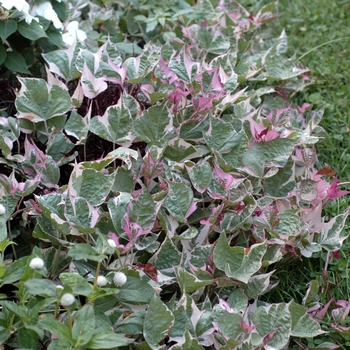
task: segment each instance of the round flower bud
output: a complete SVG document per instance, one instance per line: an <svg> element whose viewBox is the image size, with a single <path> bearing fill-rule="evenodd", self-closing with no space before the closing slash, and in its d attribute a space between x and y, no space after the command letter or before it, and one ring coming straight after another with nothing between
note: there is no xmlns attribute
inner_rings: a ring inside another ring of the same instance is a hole
<svg viewBox="0 0 350 350"><path fill-rule="evenodd" d="M44 266L44 262L41 258L35 257L37 258L34 258L30 261L29 266L30 268L35 269L42 269Z"/></svg>
<svg viewBox="0 0 350 350"><path fill-rule="evenodd" d="M4 215L6 211L5 207L1 204L0 205L0 215Z"/></svg>
<svg viewBox="0 0 350 350"><path fill-rule="evenodd" d="M114 248L116 248L116 244L114 240L110 239L108 239L107 242L109 246L109 247Z"/></svg>
<svg viewBox="0 0 350 350"><path fill-rule="evenodd" d="M97 286L102 287L108 284L108 281L106 277L104 276L99 276L98 275L97 280L96 282Z"/></svg>
<svg viewBox="0 0 350 350"><path fill-rule="evenodd" d="M116 272L113 279L115 286L120 287L124 285L127 281L127 279L126 275L122 272Z"/></svg>
<svg viewBox="0 0 350 350"><path fill-rule="evenodd" d="M69 293L64 293L66 294L63 294L60 300L61 305L65 306L69 306L73 304L75 302L75 298L73 294Z"/></svg>

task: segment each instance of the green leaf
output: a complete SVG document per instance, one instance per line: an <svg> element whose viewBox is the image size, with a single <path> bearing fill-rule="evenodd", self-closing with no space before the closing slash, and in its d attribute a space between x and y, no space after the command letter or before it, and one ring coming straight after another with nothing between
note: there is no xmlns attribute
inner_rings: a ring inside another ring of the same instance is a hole
<svg viewBox="0 0 350 350"><path fill-rule="evenodd" d="M19 117L22 118L28 119L33 122L46 121L51 118L64 114L70 109L71 103L68 91L57 85L50 85L42 79L32 78L18 78L21 84L21 88L15 103L16 107L19 112Z"/></svg>
<svg viewBox="0 0 350 350"><path fill-rule="evenodd" d="M165 149L163 155L164 157L176 162L180 162L187 158L191 158L191 154L193 159L194 158L196 153L196 148L194 147L189 143L181 139L172 139L168 144L168 145Z"/></svg>
<svg viewBox="0 0 350 350"><path fill-rule="evenodd" d="M117 295L118 300L121 302L134 305L143 305L148 304L151 300L155 292L154 290L147 282L131 276L127 276L127 282L123 286L119 288L119 292Z"/></svg>
<svg viewBox="0 0 350 350"><path fill-rule="evenodd" d="M65 131L67 135L75 137L79 142L80 143L84 143L86 140L88 134L89 128L87 118L83 118L82 116L78 114L76 110L72 110L68 120L65 126Z"/></svg>
<svg viewBox="0 0 350 350"><path fill-rule="evenodd" d="M193 185L198 192L203 193L211 183L212 179L212 169L210 164L205 160L204 160L191 167L189 167L188 173L189 175Z"/></svg>
<svg viewBox="0 0 350 350"><path fill-rule="evenodd" d="M65 340L70 340L71 336L69 328L63 323L59 321L53 319L47 318L43 318L45 319L39 319L39 325L45 330L58 335L61 338Z"/></svg>
<svg viewBox="0 0 350 350"><path fill-rule="evenodd" d="M270 78L275 79L280 79L284 80L292 78L309 71L309 69L298 68L296 64L293 61L289 60L282 56L275 54L270 54L266 56L265 62L266 70Z"/></svg>
<svg viewBox="0 0 350 350"><path fill-rule="evenodd" d="M29 24L24 20L23 20L19 22L18 23L18 30L21 35L26 38L30 40L35 41L39 39L47 36L45 32L42 28L39 23L34 20Z"/></svg>
<svg viewBox="0 0 350 350"><path fill-rule="evenodd" d="M343 234L344 227L349 213L347 210L345 213L338 215L332 219L328 222L323 224L320 235L319 234L318 242L322 247L328 251L334 251L340 249L344 240L348 237L350 233L346 232L346 230Z"/></svg>
<svg viewBox="0 0 350 350"><path fill-rule="evenodd" d="M132 134L133 130L133 122L130 111L124 106L109 106L102 117L96 116L91 119L90 126L90 131L103 139L107 140L114 143L122 143L131 142L134 138Z"/></svg>
<svg viewBox="0 0 350 350"><path fill-rule="evenodd" d="M26 288L28 293L35 295L38 295L46 297L56 297L57 295L57 291L55 283L51 281L46 279L42 279L32 278L24 283L25 288Z"/></svg>
<svg viewBox="0 0 350 350"><path fill-rule="evenodd" d="M145 313L145 311L136 311L129 316L124 319L123 320L115 329L116 333L132 334L134 335L143 333L143 328Z"/></svg>
<svg viewBox="0 0 350 350"><path fill-rule="evenodd" d="M126 209L128 204L131 200L131 196L129 193L121 192L119 195L109 199L108 204L108 209L114 226L116 230L119 234L123 233L125 231L122 229L123 223L123 218L126 212Z"/></svg>
<svg viewBox="0 0 350 350"><path fill-rule="evenodd" d="M67 81L70 81L78 77L80 74L77 70L75 65L79 52L79 45L76 44L71 46L66 50L58 50L46 53L42 55L46 62L48 63L50 71L58 75Z"/></svg>
<svg viewBox="0 0 350 350"><path fill-rule="evenodd" d="M6 58L7 53L5 48L0 42L0 65L3 64ZM2 23L1 21L0 23Z"/></svg>
<svg viewBox="0 0 350 350"><path fill-rule="evenodd" d="M236 247L230 247L224 234L221 234L216 244L214 251L214 262L218 268L224 271L228 277L234 278L244 283L248 283L250 277L260 269L262 264L262 259L266 251L266 243L256 244L252 245L250 248Z"/></svg>
<svg viewBox="0 0 350 350"><path fill-rule="evenodd" d="M98 350L103 349L113 349L125 346L134 342L134 339L127 338L122 335L109 332L109 333L105 332L107 333L101 333L93 334L90 341L83 347L85 347L89 349L94 349Z"/></svg>
<svg viewBox="0 0 350 350"><path fill-rule="evenodd" d="M73 326L72 331L72 337L75 342L75 347L80 347L86 345L90 340L93 334L95 327L95 315L92 305L86 304L83 308L78 311L75 317Z"/></svg>
<svg viewBox="0 0 350 350"><path fill-rule="evenodd" d="M193 193L191 189L182 183L176 182L168 181L168 194L165 201L165 206L170 213L181 223L185 222L187 212L193 200Z"/></svg>
<svg viewBox="0 0 350 350"><path fill-rule="evenodd" d="M150 260L149 262L153 264L157 269L162 271L164 270L173 269L174 266L178 266L180 263L181 259L181 255L178 251L173 243L170 238L166 237L166 238L157 252L153 256Z"/></svg>
<svg viewBox="0 0 350 350"><path fill-rule="evenodd" d="M75 350L76 348L72 346L71 342L68 340L53 340L50 344L48 348L48 350L63 350L61 349L68 350Z"/></svg>
<svg viewBox="0 0 350 350"><path fill-rule="evenodd" d="M32 329L20 328L18 331L18 341L21 348L30 349L37 349L38 343L38 334L33 330Z"/></svg>
<svg viewBox="0 0 350 350"><path fill-rule="evenodd" d="M219 318L218 323L219 329L227 336L236 340L238 340L242 341L242 335L243 331L240 325L240 324L243 320L243 316L238 313L230 313L225 310L224 311L221 317Z"/></svg>
<svg viewBox="0 0 350 350"><path fill-rule="evenodd" d="M209 273L205 273L200 277L206 277L206 279L202 280L195 275L190 273L185 270L181 268L175 268L175 270L177 277L178 282L182 293L191 293L199 289L204 286L212 284L214 281Z"/></svg>
<svg viewBox="0 0 350 350"><path fill-rule="evenodd" d="M64 286L67 287L71 288L73 293L77 295L83 295L88 296L93 293L93 288L91 284L83 277L76 273L61 273L59 277L59 278Z"/></svg>
<svg viewBox="0 0 350 350"><path fill-rule="evenodd" d="M289 309L292 319L292 325L291 336L298 337L309 338L313 338L320 334L325 333L325 332L321 330L320 324L317 321L313 320L307 312L306 308L292 301L289 305Z"/></svg>
<svg viewBox="0 0 350 350"><path fill-rule="evenodd" d="M267 335L271 335L264 342L264 346L268 346L277 350L284 349L287 344L288 344L291 333L291 316L286 303L282 303L280 304L273 304L267 307L259 307L253 315L252 318L253 324L257 325L257 330L262 338L266 337Z"/></svg>
<svg viewBox="0 0 350 350"><path fill-rule="evenodd" d="M77 196L85 198L88 202L95 206L101 205L105 200L110 191L114 181L114 175L106 176L102 172L92 169L80 169L79 165L75 165L74 170L71 175L69 186L70 191Z"/></svg>
<svg viewBox="0 0 350 350"><path fill-rule="evenodd" d="M129 214L129 220L138 224L144 229L150 229L154 226L154 222L156 218L155 211L155 204L152 197L145 188L134 201L133 199L130 203L128 212Z"/></svg>
<svg viewBox="0 0 350 350"><path fill-rule="evenodd" d="M27 266L29 257L31 256L26 256L14 261L12 264L7 267L6 268L5 273L1 277L0 281L1 285L12 284L15 282L19 281L23 274Z"/></svg>
<svg viewBox="0 0 350 350"><path fill-rule="evenodd" d="M119 50L124 52L127 54L138 55L142 54L143 50L138 45L133 43L119 42L120 43L115 43L115 45L118 49Z"/></svg>
<svg viewBox="0 0 350 350"><path fill-rule="evenodd" d="M282 138L278 138L267 142L259 142L254 144L251 149L244 153L242 160L243 164L249 168L252 171L259 177L263 177L265 167L270 167L275 164L283 167L287 164L288 160L292 153L294 149L295 141L293 140Z"/></svg>
<svg viewBox="0 0 350 350"><path fill-rule="evenodd" d="M152 349L157 349L157 344L167 336L169 331L174 324L174 317L170 310L167 307L160 299L158 296L154 295L152 299L146 312L144 323L144 335L145 339Z"/></svg>
<svg viewBox="0 0 350 350"><path fill-rule="evenodd" d="M166 137L172 129L172 118L168 109L163 105L153 106L146 110L139 119L135 120L135 130L138 135L138 139L157 145L162 146L166 141Z"/></svg>
<svg viewBox="0 0 350 350"><path fill-rule="evenodd" d="M234 147L241 143L242 137L241 133L237 133L233 126L229 123L226 122L221 119L215 118L210 118L210 127L208 132L204 134L204 138L207 144L207 145L221 153L230 151Z"/></svg>
<svg viewBox="0 0 350 350"><path fill-rule="evenodd" d="M188 330L186 328L184 339L183 339L177 343L181 345L178 345L172 346L171 350L204 350L204 349L199 343L197 339L193 338Z"/></svg>
<svg viewBox="0 0 350 350"><path fill-rule="evenodd" d="M7 54L6 58L4 62L5 67L11 71L12 71L23 74L31 74L29 70L26 62L24 58L19 52L15 51L8 51Z"/></svg>
<svg viewBox="0 0 350 350"><path fill-rule="evenodd" d="M147 47L147 51L144 51L140 56L136 57L131 57L127 59L124 63L127 67L128 82L132 84L136 84L142 80L148 73L150 73L159 61L160 57L160 53L161 51L160 47L155 46Z"/></svg>
<svg viewBox="0 0 350 350"><path fill-rule="evenodd" d="M225 53L230 47L230 42L228 37L223 37L223 36L219 31L215 32L212 28L208 27L204 27L199 29L198 34L198 44L205 50L212 53L220 55Z"/></svg>
<svg viewBox="0 0 350 350"><path fill-rule="evenodd" d="M77 244L69 250L68 255L74 259L78 260L82 260L86 259L94 261L101 262L108 257L104 254L100 254L92 248L90 244L82 243L78 244Z"/></svg>
<svg viewBox="0 0 350 350"><path fill-rule="evenodd" d="M7 309L21 318L27 319L26 318L28 315L28 310L25 306L21 305L19 305L16 303L11 301L1 300L0 301L0 305L1 305Z"/></svg>
<svg viewBox="0 0 350 350"><path fill-rule="evenodd" d="M17 28L17 23L15 20L11 19L6 19L8 20L1 20L0 23L0 36L3 42L12 34L16 32Z"/></svg>
<svg viewBox="0 0 350 350"><path fill-rule="evenodd" d="M245 293L249 300L250 299L254 299L261 295L265 294L268 291L273 287L276 286L277 282L272 286L270 286L270 277L273 273L275 271L271 271L271 272L265 274L261 274L254 276L252 276L249 280L247 285L243 286Z"/></svg>

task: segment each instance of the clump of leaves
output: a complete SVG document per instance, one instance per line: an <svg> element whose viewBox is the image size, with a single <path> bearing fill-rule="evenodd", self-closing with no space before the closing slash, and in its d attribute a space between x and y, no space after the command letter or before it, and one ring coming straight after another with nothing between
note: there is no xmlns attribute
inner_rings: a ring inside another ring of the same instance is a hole
<svg viewBox="0 0 350 350"><path fill-rule="evenodd" d="M43 54L47 67L47 78L19 78L21 86L16 99L17 116L1 117L0 139L4 172L0 177L2 263L0 281L2 288L13 285L14 300L2 300L0 340L14 347L37 348L40 343L51 349L106 349L122 347L161 349L283 349L324 333L318 320L328 312L318 301L318 285L312 282L301 306L293 300L265 303L261 297L279 284L273 273L280 263L308 257L323 250L336 254L348 235L342 231L349 212L341 213L327 222L322 218L322 209L330 201L346 194L328 168L315 170L316 154L314 145L325 132L319 125L323 112L308 110L308 106L293 106L288 97L304 86L307 69L284 56L288 43L284 32L278 39L269 39L264 24L273 19L271 4L252 15L236 2L214 6L207 0L202 0L178 17L168 23L178 36L160 39L155 36L136 57L126 57L110 39L95 51L74 42L69 48ZM41 241L30 256L5 261L4 253L20 226L33 227L32 236ZM347 314L348 306L339 304L338 313ZM334 327L342 333L343 316ZM94 158L88 155L94 148Z"/></svg>

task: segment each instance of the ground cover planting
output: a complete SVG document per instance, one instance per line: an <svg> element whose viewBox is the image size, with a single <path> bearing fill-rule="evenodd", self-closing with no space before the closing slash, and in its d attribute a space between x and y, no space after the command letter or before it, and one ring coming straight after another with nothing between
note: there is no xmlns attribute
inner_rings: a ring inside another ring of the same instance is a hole
<svg viewBox="0 0 350 350"><path fill-rule="evenodd" d="M0 342L8 349L298 349L336 349L347 345L349 334L347 319L350 308L348 300L335 298L333 291L338 287L328 279L333 260L339 257L343 243L350 234L344 229L349 212L347 208L325 215L327 205L347 195L331 164L319 164L316 146L327 134L321 124L324 111L295 98L314 82L309 69L289 54L286 31L276 32L274 23L279 17L276 2L253 8L234 1L54 1L49 2L1 1L0 38L1 69L0 164L0 306ZM279 283L292 268L306 280L296 295L281 292ZM298 268L316 257L323 256L320 277Z"/></svg>

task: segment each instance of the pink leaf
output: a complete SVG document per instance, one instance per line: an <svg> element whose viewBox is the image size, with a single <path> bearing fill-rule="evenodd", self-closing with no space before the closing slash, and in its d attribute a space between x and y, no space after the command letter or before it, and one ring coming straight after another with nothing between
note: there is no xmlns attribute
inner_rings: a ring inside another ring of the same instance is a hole
<svg viewBox="0 0 350 350"><path fill-rule="evenodd" d="M327 191L327 195L329 199L334 199L338 198L342 196L350 193L350 191L343 190L341 191L338 190L339 186L338 185L338 180L336 176L333 182L330 187L329 187Z"/></svg>

